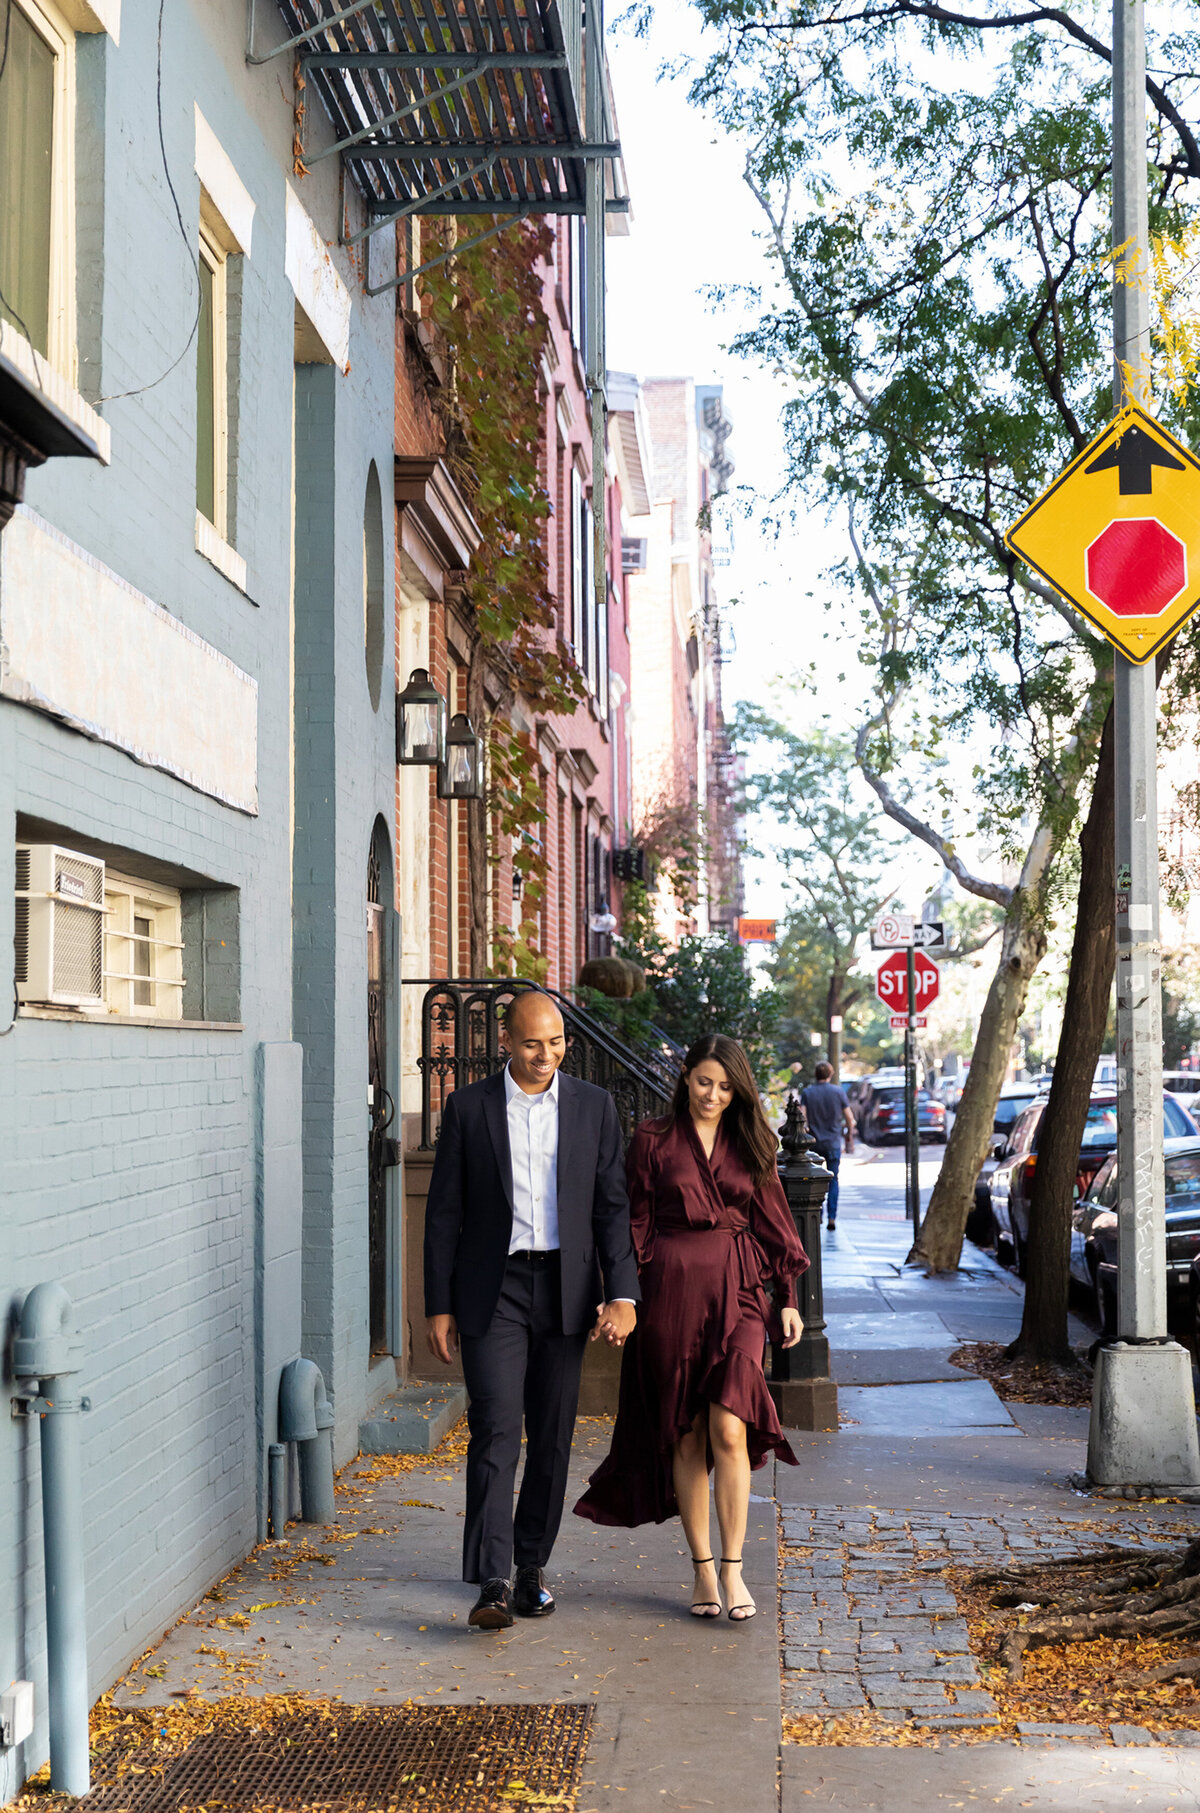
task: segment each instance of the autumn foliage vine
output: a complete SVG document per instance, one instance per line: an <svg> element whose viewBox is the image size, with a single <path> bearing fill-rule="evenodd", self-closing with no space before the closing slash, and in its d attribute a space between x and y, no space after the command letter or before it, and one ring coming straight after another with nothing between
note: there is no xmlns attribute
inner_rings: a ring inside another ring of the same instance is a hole
<svg viewBox="0 0 1200 1813"><path fill-rule="evenodd" d="M475 722L487 725L489 790L480 830L487 839L487 874L493 875L506 839L512 841L514 871L521 881L518 924L493 926L491 960L494 972L543 979L548 962L540 947L540 917L549 876L544 833L547 811L534 736L512 713L516 700L535 715L571 714L585 696L583 677L560 635L549 582L547 548L551 503L545 480L545 401L540 372L550 330L542 300L542 267L554 244L548 227L522 222L457 256L427 279L424 292L431 321L450 354L451 371L443 402L447 440L446 457L484 535L465 584L477 636L467 686Z"/></svg>

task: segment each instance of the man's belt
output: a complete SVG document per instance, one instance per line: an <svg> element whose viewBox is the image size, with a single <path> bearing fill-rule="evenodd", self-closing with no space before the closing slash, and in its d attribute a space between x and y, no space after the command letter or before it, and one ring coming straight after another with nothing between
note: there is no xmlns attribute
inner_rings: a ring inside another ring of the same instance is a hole
<svg viewBox="0 0 1200 1813"><path fill-rule="evenodd" d="M511 1252L508 1256L510 1262L537 1267L543 1267L560 1261L560 1249L534 1250L525 1249Z"/></svg>

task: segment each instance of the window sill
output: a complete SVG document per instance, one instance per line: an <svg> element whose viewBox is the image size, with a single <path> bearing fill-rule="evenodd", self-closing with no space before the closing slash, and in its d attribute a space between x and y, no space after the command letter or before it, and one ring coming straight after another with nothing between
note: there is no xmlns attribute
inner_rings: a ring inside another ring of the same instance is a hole
<svg viewBox="0 0 1200 1813"><path fill-rule="evenodd" d="M124 1016L94 1012L63 1006L36 1006L22 1004L17 1011L18 1018L59 1021L92 1026L123 1026L189 1032L222 1032L239 1033L245 1030L242 1022L219 1022L163 1018L151 1016Z"/></svg>
<svg viewBox="0 0 1200 1813"><path fill-rule="evenodd" d="M201 512L197 511L195 519L195 549L221 572L223 576L245 594L247 590L247 565L245 559L223 539L217 530Z"/></svg>

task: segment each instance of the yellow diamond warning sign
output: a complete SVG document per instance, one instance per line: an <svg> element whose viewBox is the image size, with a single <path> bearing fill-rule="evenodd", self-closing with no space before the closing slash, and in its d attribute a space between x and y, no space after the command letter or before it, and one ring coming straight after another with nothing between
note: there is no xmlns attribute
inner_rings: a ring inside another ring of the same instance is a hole
<svg viewBox="0 0 1200 1813"><path fill-rule="evenodd" d="M1094 439L1008 532L1006 543L1132 660L1141 664L1153 656L1200 606L1200 461L1145 411L1130 405Z"/></svg>

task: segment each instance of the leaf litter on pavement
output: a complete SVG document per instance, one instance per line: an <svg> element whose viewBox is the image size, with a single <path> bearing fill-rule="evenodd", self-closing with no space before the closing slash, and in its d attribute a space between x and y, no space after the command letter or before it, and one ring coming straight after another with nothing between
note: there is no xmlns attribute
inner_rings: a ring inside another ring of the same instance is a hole
<svg viewBox="0 0 1200 1813"><path fill-rule="evenodd" d="M966 1343L948 1355L948 1363L986 1379L1003 1401L1074 1408L1090 1407L1092 1399L1092 1368L1081 1354L1077 1356L1077 1365L1071 1368L1009 1358L1006 1343L979 1341Z"/></svg>

